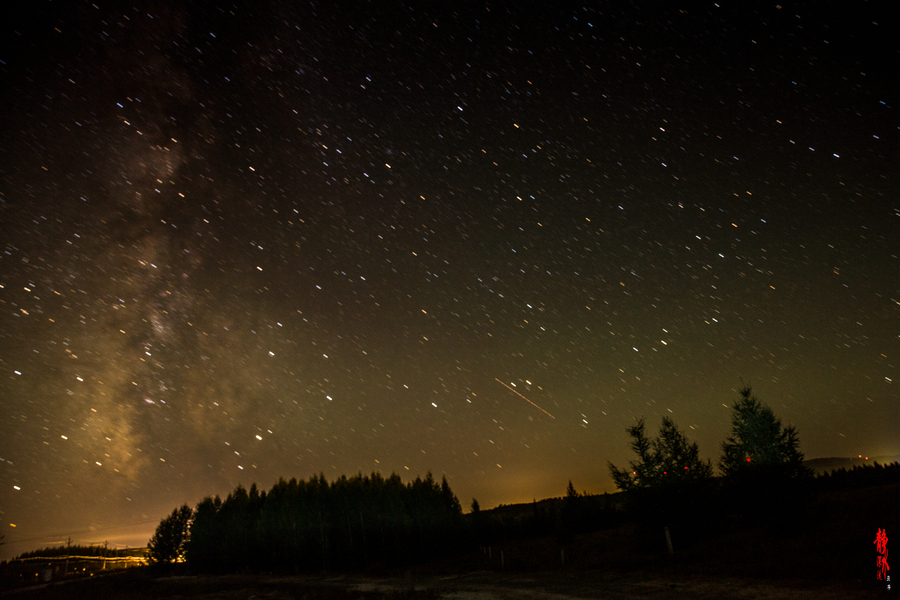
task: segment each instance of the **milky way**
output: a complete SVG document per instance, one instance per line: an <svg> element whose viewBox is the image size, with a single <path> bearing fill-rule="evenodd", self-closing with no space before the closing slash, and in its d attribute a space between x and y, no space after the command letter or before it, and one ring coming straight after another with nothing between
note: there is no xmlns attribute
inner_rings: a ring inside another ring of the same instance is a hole
<svg viewBox="0 0 900 600"><path fill-rule="evenodd" d="M445 474L465 506L476 496L483 507L563 494L568 480L591 492L615 491L605 463L629 460L625 429L643 415L651 426L670 415L715 463L730 422L729 409L744 382L798 430L806 456L900 455L897 357L900 350L897 46L880 15L858 6L848 15L810 6L708 5L695 10L625 7L529 10L462 2L446 10L355 4L352 9L281 2L175 8L152 2L125 9L81 2L65 7L42 3L6 31L2 62L0 318L0 529L9 555L64 539L141 544L172 507L255 482L268 489L279 477L364 473Z"/></svg>

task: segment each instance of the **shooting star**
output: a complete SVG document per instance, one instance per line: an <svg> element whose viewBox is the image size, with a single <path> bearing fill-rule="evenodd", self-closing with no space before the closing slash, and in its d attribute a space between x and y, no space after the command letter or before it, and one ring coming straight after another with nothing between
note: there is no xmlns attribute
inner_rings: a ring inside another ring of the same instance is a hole
<svg viewBox="0 0 900 600"><path fill-rule="evenodd" d="M511 391L525 400L530 404L539 410L553 419L556 418L551 414L527 398L516 390L497 378L495 378L495 382L496 381Z"/></svg>

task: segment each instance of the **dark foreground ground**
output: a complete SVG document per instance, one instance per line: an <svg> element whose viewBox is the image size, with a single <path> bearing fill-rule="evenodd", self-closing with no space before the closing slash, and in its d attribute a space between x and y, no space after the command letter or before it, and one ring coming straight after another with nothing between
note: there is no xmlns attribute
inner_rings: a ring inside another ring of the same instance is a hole
<svg viewBox="0 0 900 600"><path fill-rule="evenodd" d="M874 541L878 528L888 531L890 550L900 533L900 483L858 490L830 492L813 500L798 514L767 528L713 519L713 531L697 536L692 525L672 531L674 554L668 554L662 530L630 524L564 539L555 536L506 540L474 551L404 570L381 569L371 565L365 573L282 576L269 574L195 575L179 570L163 573L143 567L25 588L26 582L6 580L0 587L0 597L18 600L44 599L227 600L233 599L378 600L387 598L477 600L524 598L534 600L653 598L658 599L689 598L846 599L891 597L885 582L876 580L876 552Z"/></svg>
<svg viewBox="0 0 900 600"><path fill-rule="evenodd" d="M853 583L830 582L820 583L799 580L765 581L742 578L645 574L641 576L617 576L595 572L556 572L517 574L475 572L462 575L441 576L435 575L375 578L363 577L284 577L253 575L151 577L143 569L134 569L129 572L86 580L65 582L8 593L8 597L19 599L126 599L145 600L190 598L196 600L268 599L273 600L357 600L403 599L501 600L521 598L540 600L651 598L660 599L690 598L699 599L750 598L783 599L853 599L891 596L884 588Z"/></svg>

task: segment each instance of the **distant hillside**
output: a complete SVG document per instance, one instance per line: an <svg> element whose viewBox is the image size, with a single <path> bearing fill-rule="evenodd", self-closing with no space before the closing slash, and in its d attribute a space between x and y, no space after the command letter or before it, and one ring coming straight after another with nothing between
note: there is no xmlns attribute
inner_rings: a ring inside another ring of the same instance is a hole
<svg viewBox="0 0 900 600"><path fill-rule="evenodd" d="M871 465L876 462L881 465L885 465L900 461L900 455L893 456L845 457L833 457L812 459L804 461L805 465L814 470L816 474L827 473L840 468L850 469L856 466Z"/></svg>
<svg viewBox="0 0 900 600"><path fill-rule="evenodd" d="M900 455L892 456L844 457L828 457L805 460L804 464L813 470L817 475L843 468L849 470L856 466L872 465L876 462L880 465L886 465L896 462L900 463ZM483 513L499 517L512 518L526 516L533 514L537 511L553 511L558 509L564 497L555 497L523 503L513 504L502 504L490 509L482 509ZM626 496L624 492L619 491L611 494L588 495L592 502L607 502L610 508L621 508Z"/></svg>
<svg viewBox="0 0 900 600"><path fill-rule="evenodd" d="M483 514L495 517L512 519L526 517L541 513L552 514L560 510L564 497L554 497L530 502L511 504L501 504L495 508L481 510ZM614 510L622 508L626 496L624 492L619 491L611 494L590 494L580 497L585 499L586 505L598 508L603 508Z"/></svg>

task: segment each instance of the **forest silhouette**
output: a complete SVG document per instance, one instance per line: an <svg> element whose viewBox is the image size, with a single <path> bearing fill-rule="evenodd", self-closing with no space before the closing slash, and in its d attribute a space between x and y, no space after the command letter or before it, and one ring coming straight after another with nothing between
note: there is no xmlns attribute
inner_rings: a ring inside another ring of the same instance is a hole
<svg viewBox="0 0 900 600"><path fill-rule="evenodd" d="M721 446L720 476L713 476L711 462L699 458L699 447L665 417L655 438L648 435L642 418L628 429L636 459L621 469L606 463L621 493L596 495L578 491L571 481L561 497L483 510L475 498L466 514L444 475L439 483L431 474L405 482L396 473L344 476L329 482L322 473L306 479L279 479L269 490L239 485L224 498L206 496L194 508L183 504L161 521L148 545L150 563L165 573L176 563L194 573L306 573L339 572L397 573L424 563L495 568L531 569L556 564L602 565L606 569L640 569L648 561L672 555L730 573L738 563L746 573L792 573L802 561L804 571L829 576L864 573L870 533L877 527L894 531L897 523L895 496L900 479L900 463L850 465L855 459L802 460L797 430L781 421L745 387L733 408L732 433ZM27 561L72 555L72 550L64 546L23 554L0 571L25 574ZM811 465L849 465L815 475ZM79 554L112 555L102 548L78 549Z"/></svg>
<svg viewBox="0 0 900 600"><path fill-rule="evenodd" d="M258 490L255 484L248 489L240 485L224 499L206 497L197 505L183 549L183 558L199 571L218 572L246 569L284 570L337 570L362 567L375 562L389 566L404 564L414 560L444 555L459 550L466 540L466 524L460 503L445 478L439 484L430 474L405 484L396 473L386 478L375 472L371 475L343 476L330 483L321 474L306 480L280 480L267 492Z"/></svg>
<svg viewBox="0 0 900 600"><path fill-rule="evenodd" d="M719 477L713 476L710 462L699 460L699 449L666 417L656 438L647 437L643 419L628 429L637 458L623 470L607 464L621 493L597 495L577 492L571 481L564 497L483 511L475 499L466 515L445 476L439 484L430 473L406 483L395 473L386 478L380 474L343 476L329 483L322 473L306 480L280 479L269 491L238 485L225 499L206 497L193 509L185 504L162 521L149 545L152 563L186 562L196 572L219 573L241 571L315 572L405 567L479 548L490 554L490 547L528 538L554 537L556 544L569 545L578 535L627 526L644 542L644 551L672 553L672 538L684 549L741 527L778 534L812 528L809 508L818 496L829 492L897 482L900 478L900 464L859 466L815 477L799 450L799 437L793 426L783 426L770 408L752 396L750 388L745 386L733 408L732 435L723 443Z"/></svg>
<svg viewBox="0 0 900 600"><path fill-rule="evenodd" d="M321 473L306 480L279 480L268 492L239 485L224 499L206 496L193 510L186 506L176 509L167 519L190 516L189 534L172 542L179 548L175 558L197 573L260 572L389 571L477 551L483 552L540 539L552 540L551 545L567 548L583 535L624 528L634 533L646 552L666 554L666 543L661 531L669 530L680 551L732 533L737 526L779 538L787 532L811 531L817 518L805 512L826 494L900 483L900 462L882 465L877 462L834 470L786 486L784 481L766 480L775 487L755 490L750 499L736 497L747 492L744 481L733 482L721 477L612 494L594 495L577 491L570 481L565 496L481 511L476 499L466 515L445 477L439 484L430 473L405 484L396 473L386 478L379 474L343 476L329 483ZM179 527L165 528L165 518L158 531L176 531Z"/></svg>

